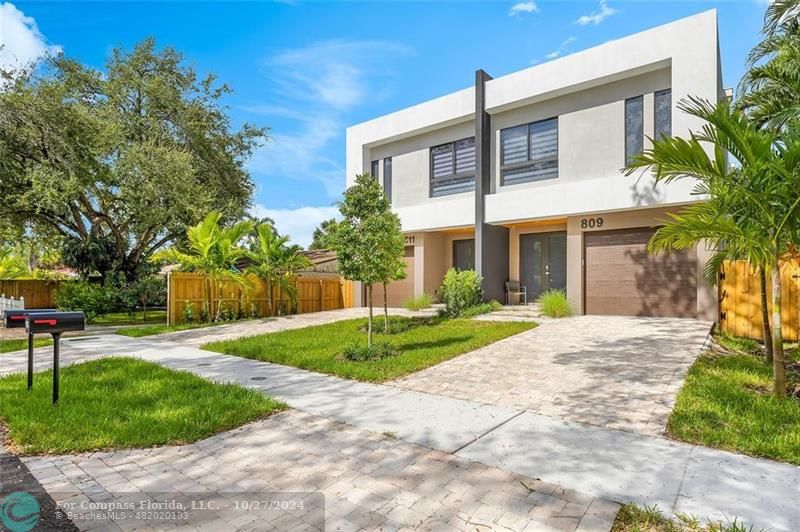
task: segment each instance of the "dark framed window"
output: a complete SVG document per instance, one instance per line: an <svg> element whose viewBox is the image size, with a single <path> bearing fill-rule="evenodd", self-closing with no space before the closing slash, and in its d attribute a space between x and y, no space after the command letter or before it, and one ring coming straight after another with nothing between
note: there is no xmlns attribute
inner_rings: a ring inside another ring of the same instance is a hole
<svg viewBox="0 0 800 532"><path fill-rule="evenodd" d="M476 157L475 152L475 137L470 137L441 145L432 147L430 151L430 193L431 197L467 192L474 190L475 168Z"/></svg>
<svg viewBox="0 0 800 532"><path fill-rule="evenodd" d="M453 241L453 267L458 270L462 271L467 270L474 270L475 266L475 243L474 239L461 239Z"/></svg>
<svg viewBox="0 0 800 532"><path fill-rule="evenodd" d="M665 89L654 93L654 138L658 139L671 136L671 89Z"/></svg>
<svg viewBox="0 0 800 532"><path fill-rule="evenodd" d="M374 160L371 162L370 173L375 179L379 179L379 160Z"/></svg>
<svg viewBox="0 0 800 532"><path fill-rule="evenodd" d="M384 191L391 204L392 192L392 157L388 157L383 160L384 169L383 167L383 187Z"/></svg>
<svg viewBox="0 0 800 532"><path fill-rule="evenodd" d="M557 117L501 130L500 144L501 166L501 184L506 185L558 178L558 121Z"/></svg>
<svg viewBox="0 0 800 532"><path fill-rule="evenodd" d="M630 164L635 156L643 152L644 137L643 124L643 96L625 99L625 165Z"/></svg>

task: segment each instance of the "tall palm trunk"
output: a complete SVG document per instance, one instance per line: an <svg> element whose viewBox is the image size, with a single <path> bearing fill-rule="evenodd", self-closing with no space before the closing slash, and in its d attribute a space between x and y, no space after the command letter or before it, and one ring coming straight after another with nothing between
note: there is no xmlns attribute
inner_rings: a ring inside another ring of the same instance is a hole
<svg viewBox="0 0 800 532"><path fill-rule="evenodd" d="M777 262L772 268L772 321L771 325L772 329L773 359L774 394L780 397L785 396L787 391L785 369L782 330L781 307L781 275Z"/></svg>
<svg viewBox="0 0 800 532"><path fill-rule="evenodd" d="M383 282L384 314L384 332L387 333L389 332L388 305L387 300L387 282Z"/></svg>
<svg viewBox="0 0 800 532"><path fill-rule="evenodd" d="M766 351L766 361L768 365L773 365L773 352L772 337L770 328L770 324L768 302L767 287L766 266L762 264L759 268L760 294L762 321L762 329L763 339Z"/></svg>
<svg viewBox="0 0 800 532"><path fill-rule="evenodd" d="M283 287L282 283L279 283L278 290L278 294L277 311L279 316L283 316Z"/></svg>
<svg viewBox="0 0 800 532"><path fill-rule="evenodd" d="M269 310L269 316L272 317L274 316L274 301L273 286L272 279L268 277L267 282L267 298Z"/></svg>
<svg viewBox="0 0 800 532"><path fill-rule="evenodd" d="M372 343L373 319L373 286L371 283L368 287L368 347L370 347Z"/></svg>
<svg viewBox="0 0 800 532"><path fill-rule="evenodd" d="M217 322L221 321L221 313L223 301L223 292L222 288L223 284L220 280L217 283L217 307L214 321Z"/></svg>

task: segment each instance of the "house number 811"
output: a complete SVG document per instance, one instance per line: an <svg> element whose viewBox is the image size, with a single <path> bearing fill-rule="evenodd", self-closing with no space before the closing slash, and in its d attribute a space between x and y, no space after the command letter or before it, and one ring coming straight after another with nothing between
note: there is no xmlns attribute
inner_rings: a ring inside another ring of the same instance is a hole
<svg viewBox="0 0 800 532"><path fill-rule="evenodd" d="M599 228L603 227L604 221L602 217L598 217L596 218L587 218L581 219L581 228L584 229L590 228L589 229Z"/></svg>

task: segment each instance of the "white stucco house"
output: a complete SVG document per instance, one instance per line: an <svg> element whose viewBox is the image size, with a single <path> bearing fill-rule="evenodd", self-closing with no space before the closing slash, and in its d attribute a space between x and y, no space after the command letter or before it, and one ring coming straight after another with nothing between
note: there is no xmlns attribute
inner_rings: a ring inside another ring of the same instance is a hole
<svg viewBox="0 0 800 532"><path fill-rule="evenodd" d="M369 172L382 183L406 235L407 279L390 287L390 304L399 305L407 296L436 292L448 267L475 268L483 277L485 297L504 300L506 281L520 281L532 298L547 288L563 288L576 311L584 313L717 318L716 293L702 278L702 266L709 253L703 248L650 257L645 250L646 241L666 214L698 200L689 181L655 187L650 174L630 178L621 173L627 158L648 148L649 139L662 135L687 135L702 124L677 109L678 102L689 95L713 101L725 97L721 74L716 11L711 10L494 79L479 69L473 86L348 128L346 150L348 185L362 172Z"/></svg>

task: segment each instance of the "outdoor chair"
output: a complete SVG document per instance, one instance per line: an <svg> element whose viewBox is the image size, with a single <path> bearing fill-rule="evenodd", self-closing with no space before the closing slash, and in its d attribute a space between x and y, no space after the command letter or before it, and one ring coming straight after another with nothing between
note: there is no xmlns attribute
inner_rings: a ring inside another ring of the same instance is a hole
<svg viewBox="0 0 800 532"><path fill-rule="evenodd" d="M527 295L525 286L521 285L519 281L508 281L505 283L506 293L506 304L510 306L512 296L516 297L517 303L524 302L524 305L527 305Z"/></svg>

